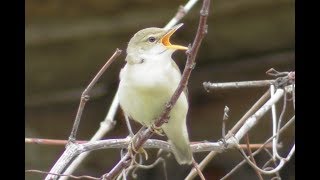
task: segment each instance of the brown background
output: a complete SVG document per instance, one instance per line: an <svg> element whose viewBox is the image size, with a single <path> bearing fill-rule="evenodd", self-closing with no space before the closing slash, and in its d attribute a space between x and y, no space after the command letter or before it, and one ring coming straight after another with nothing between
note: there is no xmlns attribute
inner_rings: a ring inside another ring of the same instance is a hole
<svg viewBox="0 0 320 180"><path fill-rule="evenodd" d="M149 1L145 0L120 1L114 0L105 1L101 0L71 0L65 1L61 0L49 1L27 0L26 5L26 22L25 26L26 42L26 82L25 99L26 117L25 136L30 137L60 139L67 139L70 132L79 101L80 94L109 56L118 48L125 50L127 43L132 35L140 29L153 26L162 27L173 17L177 10L179 5L183 5L187 1L175 0ZM204 40L197 58L197 65L193 72L188 86L190 94L190 108L188 122L190 137L191 141L218 141L221 137L221 123L224 106L230 107L230 120L227 125L229 129L268 88L262 88L231 90L206 93L202 86L203 81L220 82L269 79L265 72L272 67L280 71L289 71L294 70L295 64L294 0L231 0L227 1L219 0L214 0L211 5L211 12L208 20L209 32ZM105 116L109 107L119 81L118 76L120 69L124 64L124 52L104 75L95 88L91 99L87 104L80 126L78 138L82 140L87 140L92 136ZM31 145L26 143L25 156L25 169L49 170L63 151L64 146ZM119 159L119 150L100 150L91 154L76 171L76 175L86 175L99 176L108 171ZM203 172L208 179L216 179L223 176L243 158L236 150L230 150L217 156ZM182 21L184 25L173 37L171 41L186 45L191 43L197 27L201 0ZM269 137L272 130L270 112L261 123L250 132L250 139L252 143L259 143ZM179 167L173 159L169 157L167 165L169 179L182 179L191 167ZM126 137L127 133L121 110L116 115L117 123L113 131L106 135L105 138ZM255 172L246 164L230 179L257 179ZM153 170L139 171L139 179L163 179L161 167ZM283 179L295 179L293 158L281 172ZM294 128L291 128L281 139L285 147L282 153L287 153L287 148L294 140ZM186 58L182 52L176 52L174 58L182 70ZM41 179L42 175L36 174L26 174L26 179ZM264 153L256 157L258 164L262 165L266 157ZM194 156L199 162L207 153L199 153ZM135 131L139 128L139 124L133 124ZM155 151L150 150L150 154L153 158ZM277 105L280 113L281 105ZM288 111L288 116L294 112ZM265 178L270 180L270 175Z"/></svg>

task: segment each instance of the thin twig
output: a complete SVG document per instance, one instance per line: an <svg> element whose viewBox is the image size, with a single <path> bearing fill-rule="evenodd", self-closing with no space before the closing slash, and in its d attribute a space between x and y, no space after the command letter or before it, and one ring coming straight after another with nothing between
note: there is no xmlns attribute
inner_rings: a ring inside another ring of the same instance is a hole
<svg viewBox="0 0 320 180"><path fill-rule="evenodd" d="M241 118L233 127L226 136L226 138L230 138L233 134L235 134L238 129L242 126L247 119L251 116L267 101L270 96L270 90L267 90L259 99Z"/></svg>
<svg viewBox="0 0 320 180"><path fill-rule="evenodd" d="M50 171L50 173L62 174L61 173L67 168L65 167L71 163L64 160L72 161L75 156L68 153L64 153L67 151L68 152L68 146L71 146L76 139L76 135L77 131L80 121L83 110L86 103L89 99L89 95L90 91L100 77L109 66L115 61L117 57L121 54L122 50L121 50L117 48L114 53L100 70L97 74L89 84L87 88L84 91L81 96L80 104L77 113L73 126L71 133L68 140L70 143L67 144L67 148L63 154L70 156L72 156L72 159L71 157L67 157L61 156L55 164ZM46 178L46 180L56 179L58 177L57 176L49 174ZM58 162L62 164L57 164Z"/></svg>
<svg viewBox="0 0 320 180"><path fill-rule="evenodd" d="M113 55L111 57L106 63L100 70L92 80L87 87L83 92L81 96L81 98L78 110L76 116L71 133L69 137L69 141L72 142L76 140L76 136L79 125L83 110L87 101L88 101L90 97L89 94L93 86L94 86L101 76L110 65L115 61L117 57L121 54L122 50L121 50L117 48Z"/></svg>
<svg viewBox="0 0 320 180"><path fill-rule="evenodd" d="M228 108L230 107L226 106L225 105L223 118L222 129L222 138L225 139L226 135L226 121L228 120L229 116L228 114L230 109Z"/></svg>
<svg viewBox="0 0 320 180"><path fill-rule="evenodd" d="M84 152L98 150L98 149L121 148L127 148L130 142L130 137L127 138L111 139L92 141L76 141L80 143L78 144L83 144L81 148L83 149L81 153L83 154ZM218 151L222 151L223 148L219 147L220 146L219 142L190 142L191 150L194 152L201 152L208 151L211 149L217 150ZM29 138L25 138L25 143L32 144L55 145L66 145L68 141L66 140L49 139ZM164 141L156 139L149 139L143 146L143 148L156 148L162 151L170 151L171 148L169 143L166 141ZM263 144L250 144L250 148L252 149L256 149L260 148ZM241 148L246 149L246 144L240 144ZM267 143L266 148L271 148L273 144L268 144ZM278 148L282 148L282 146L278 144L277 146Z"/></svg>
<svg viewBox="0 0 320 180"><path fill-rule="evenodd" d="M219 153L218 151L211 151L201 162L198 166L200 170L203 170L211 160L211 159ZM191 180L197 176L198 174L196 169L194 168L192 168L192 169L188 175L185 179L186 180Z"/></svg>
<svg viewBox="0 0 320 180"><path fill-rule="evenodd" d="M25 143L29 144L33 144L50 145L66 145L68 141L66 140L49 139L32 138L25 138ZM76 141L77 144L82 144L87 142L89 141Z"/></svg>
<svg viewBox="0 0 320 180"><path fill-rule="evenodd" d="M270 159L266 164L265 162L265 165L261 168L264 169L265 169L267 165L268 162L273 162L275 167L277 166L276 160L274 158L273 160L273 155L272 154L267 148L263 148L268 155L269 155ZM280 174L281 173L277 172L275 173L278 178L281 179Z"/></svg>
<svg viewBox="0 0 320 180"><path fill-rule="evenodd" d="M239 163L230 171L222 178L219 180L225 180L235 172L242 166L246 163L246 160L243 160ZM270 143L275 136L270 137L268 140L266 140L264 144L251 155L255 156L256 155L263 150L266 144ZM280 130L278 133L280 134L284 131L294 122L295 118L295 116L293 116Z"/></svg>
<svg viewBox="0 0 320 180"><path fill-rule="evenodd" d="M137 173L135 172L139 169L151 169L158 165L158 164L162 163L164 172L165 179L167 179L166 163L164 159L161 157L160 157L156 159L157 160L152 163L153 164L148 165L144 165L140 163L139 164L135 164L133 169L132 172L132 176L133 178L137 178Z"/></svg>
<svg viewBox="0 0 320 180"><path fill-rule="evenodd" d="M230 134L230 138L227 134L226 139L227 145L230 146L236 144L238 144L239 140L242 139L245 134L256 125L264 114L271 108L272 104L276 103L280 98L283 94L283 90L282 89L278 89L275 94L273 98L271 98L258 110L251 116L247 119L244 119L245 122L237 132L236 132L234 136L233 133L227 133ZM216 152L210 152L205 159L206 161L210 160L215 156ZM195 176L194 171L191 171L187 177L191 179ZM208 164L208 162L206 162L202 164ZM203 167L199 166L201 167L199 168L205 168ZM237 122L236 126L238 124Z"/></svg>
<svg viewBox="0 0 320 180"><path fill-rule="evenodd" d="M236 88L247 88L258 87L262 87L269 86L269 85L274 83L276 81L274 80L260 80L256 81L250 81L234 82L216 83L207 82L203 82L203 86L205 90L209 92L211 90L222 90Z"/></svg>
<svg viewBox="0 0 320 180"><path fill-rule="evenodd" d="M113 139L99 140L94 142L84 141L80 144L83 144L80 149L79 153L84 153L90 151L98 150L103 149L116 149L127 148L127 147L130 143L130 138L125 138L121 139ZM220 152L224 150L225 148L221 146L220 142L191 142L191 149L194 153L214 150ZM171 146L168 142L156 139L149 139L143 146L143 148L156 148L162 151L164 151L168 152L171 150ZM36 140L31 140L33 139L31 138L25 138L27 139L31 139L25 142L29 143L33 143L38 144L38 141L39 142L47 142L43 144L50 145L63 145L67 144L68 140L60 140L44 139L40 139L40 141L39 141L37 137ZM260 148L263 144L250 144L250 148L252 149L256 149ZM246 144L240 144L241 148L246 149ZM272 146L271 144L267 144L265 148L271 148ZM282 148L282 146L278 144L277 148ZM48 142L54 142L53 144L49 144ZM56 143L57 140L60 143Z"/></svg>
<svg viewBox="0 0 320 180"><path fill-rule="evenodd" d="M252 152L250 146L249 134L247 132L245 140L247 145L247 150L250 158L255 165L257 165L255 160L252 154ZM260 180L263 180L263 178L260 172L259 171L255 171L257 175Z"/></svg>
<svg viewBox="0 0 320 180"><path fill-rule="evenodd" d="M252 115L256 111L267 101L270 96L269 90L267 90L263 95L244 115L229 132L226 136L225 139L231 138L230 137L234 134L235 134L238 129L242 126L246 119ZM218 155L218 152L214 151L212 151L203 159L199 165L199 166L202 171L217 153ZM189 173L186 179L186 180L190 180L194 178L197 174L195 169L192 169Z"/></svg>
<svg viewBox="0 0 320 180"><path fill-rule="evenodd" d="M91 142L94 141L101 139L106 133L113 129L116 123L116 122L114 119L116 113L118 108L119 103L118 96L118 92L116 92L107 114L104 120L100 123L100 127L92 137L90 140ZM75 170L90 153L90 151L83 153L76 157L72 162L67 168L64 173L69 175L73 173ZM61 177L60 180L67 180L67 177L65 176L63 177Z"/></svg>
<svg viewBox="0 0 320 180"><path fill-rule="evenodd" d="M193 164L193 168L196 169L196 170L198 174L201 179L201 180L205 180L205 178L199 167L197 162L193 159L192 164Z"/></svg>
<svg viewBox="0 0 320 180"><path fill-rule="evenodd" d="M272 105L278 102L283 95L284 94L284 90L282 89L277 89L273 97L268 100L260 109L255 112L255 114L249 117L244 124L237 132L233 137L229 138L230 141L235 141L239 142L240 139L253 127L259 122L258 120L268 111L271 109Z"/></svg>
<svg viewBox="0 0 320 180"><path fill-rule="evenodd" d="M84 175L80 176L69 175L61 174L47 172L38 170L27 170L24 172L29 173L34 173L47 174L59 176L64 176L75 179L88 179L95 180L99 180L101 179L96 177Z"/></svg>
<svg viewBox="0 0 320 180"><path fill-rule="evenodd" d="M197 32L192 47L187 52L187 61L182 76L181 80L176 90L172 96L170 100L166 105L164 110L161 114L155 121L154 125L157 127L161 127L162 124L168 121L168 115L178 99L185 88L188 82L191 72L194 67L196 55L201 44L202 40L207 32L207 25L206 23L209 11L210 0L204 0L200 13L200 18ZM122 170L122 169L127 167L131 163L127 163L132 160L128 152L127 155L119 161L117 165L114 166L112 170L108 173L102 176L103 179L112 179L118 175ZM138 134L139 138L137 142L133 145L135 149L139 149L153 134L150 126L148 129L144 131L140 134Z"/></svg>
<svg viewBox="0 0 320 180"><path fill-rule="evenodd" d="M134 135L132 128L130 123L129 118L127 115L123 115L125 116L125 120L129 135L129 136L133 137Z"/></svg>
<svg viewBox="0 0 320 180"><path fill-rule="evenodd" d="M284 96L283 101L284 99L282 110L280 114L277 126L277 131L279 131L279 129L280 129L284 114L285 114L285 112L287 105L287 94L285 91ZM275 154L274 152L275 156L279 159L281 159L284 158L280 156L278 152L277 147L272 148L275 150ZM277 135L275 139L276 143L277 145L279 140L279 135L277 132Z"/></svg>
<svg viewBox="0 0 320 180"><path fill-rule="evenodd" d="M290 73L288 72L280 72L274 69L275 68L270 68L267 72L266 70L266 74L270 75L271 76L277 77L282 76L286 76Z"/></svg>
<svg viewBox="0 0 320 180"><path fill-rule="evenodd" d="M268 170L264 170L255 165L246 155L244 151L240 147L238 148L243 156L244 158L252 168L260 172L261 173L270 175L271 174L275 174L275 173L280 171L288 160L290 160L295 151L295 146L294 144L286 158L281 159L279 165L275 168L270 169L270 171L267 167L266 169Z"/></svg>
<svg viewBox="0 0 320 180"><path fill-rule="evenodd" d="M275 104L273 104L271 109L272 121L272 134L273 136L277 134L277 123L276 108ZM273 158L275 158L276 154L276 146L277 142L275 137L273 140ZM275 87L272 83L272 85L270 85L270 87L271 99L274 95L275 91Z"/></svg>
<svg viewBox="0 0 320 180"><path fill-rule="evenodd" d="M189 0L187 4L184 6L180 6L176 14L164 28L165 29L169 29L179 22L189 11L195 4L196 2L197 4L198 0Z"/></svg>

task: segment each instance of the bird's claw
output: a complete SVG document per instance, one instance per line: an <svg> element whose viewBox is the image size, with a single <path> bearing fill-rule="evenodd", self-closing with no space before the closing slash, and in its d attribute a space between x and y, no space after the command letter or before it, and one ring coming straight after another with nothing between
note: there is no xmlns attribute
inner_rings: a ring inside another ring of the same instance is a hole
<svg viewBox="0 0 320 180"><path fill-rule="evenodd" d="M165 136L165 135L162 128L160 127L158 127L153 124L152 124L150 128L151 131L156 134L161 136Z"/></svg>
<svg viewBox="0 0 320 180"><path fill-rule="evenodd" d="M134 145L134 141L131 141L129 144L128 149L128 153L129 153L131 157L134 157L135 152L136 154L140 153L144 154L146 160L148 160L148 154L145 149L141 147L137 150ZM133 158L131 158L133 159L135 158Z"/></svg>

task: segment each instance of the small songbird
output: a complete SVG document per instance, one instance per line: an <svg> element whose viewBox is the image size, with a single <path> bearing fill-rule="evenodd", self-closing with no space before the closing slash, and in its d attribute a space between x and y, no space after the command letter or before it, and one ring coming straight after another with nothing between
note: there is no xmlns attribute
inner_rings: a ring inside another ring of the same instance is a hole
<svg viewBox="0 0 320 180"><path fill-rule="evenodd" d="M178 67L171 57L174 51L179 50L188 50L186 46L174 45L170 43L170 38L175 31L180 28L183 24L181 23L168 30L154 27L143 29L137 32L128 43L126 60L126 64L122 69L120 73L119 96L120 105L127 116L141 124L149 127L161 113L164 109L165 105L170 99L177 87L181 79L181 73ZM179 164L191 164L192 160L192 156L186 123L186 118L188 110L188 104L186 90L180 96L170 113L170 117L168 123L164 123L161 127L168 138L169 142L172 146L173 153L176 159Z"/></svg>

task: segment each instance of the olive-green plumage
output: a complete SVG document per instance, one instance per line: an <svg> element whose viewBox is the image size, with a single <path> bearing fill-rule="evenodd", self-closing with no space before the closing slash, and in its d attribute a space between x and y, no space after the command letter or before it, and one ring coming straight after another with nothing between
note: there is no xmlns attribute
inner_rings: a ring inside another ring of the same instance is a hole
<svg viewBox="0 0 320 180"><path fill-rule="evenodd" d="M176 89L181 79L181 73L176 64L171 57L172 53L177 50L187 50L186 46L172 45L169 40L171 35L183 24L179 24L171 29L167 30L160 28L148 28L141 30L134 35L129 42L127 49L126 64L120 73L119 96L120 105L125 113L134 120L146 126L150 126L163 110L166 102L168 102ZM177 102L171 111L169 121L161 126L167 136L178 164L191 164L192 160L192 156L186 123L186 119L188 108L187 94L184 91L180 96Z"/></svg>

